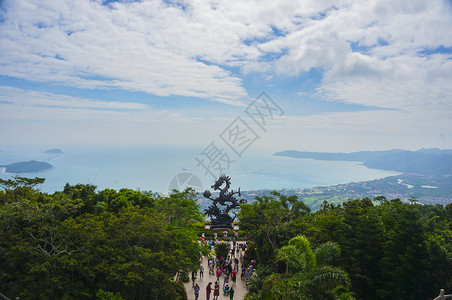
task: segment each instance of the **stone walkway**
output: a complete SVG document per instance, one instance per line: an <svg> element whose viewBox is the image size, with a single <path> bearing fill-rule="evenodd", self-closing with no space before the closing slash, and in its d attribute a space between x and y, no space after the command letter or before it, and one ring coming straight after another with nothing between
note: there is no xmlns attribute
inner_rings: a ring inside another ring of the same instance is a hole
<svg viewBox="0 0 452 300"><path fill-rule="evenodd" d="M204 268L204 277L200 279L199 270L195 281L200 287L200 294L198 300L206 300L206 287L210 281L212 284L212 288L214 287L216 279L216 275L209 275L208 263L208 259L204 256L202 259L202 264ZM229 280L229 285L233 287L235 291L233 300L243 300L245 295L247 291L245 281L240 279L241 269L241 263L239 266L239 270L237 274L237 279L235 283L231 280ZM194 291L192 285L191 274L189 274L190 280L188 283L183 283L189 300L195 300ZM223 286L224 277L222 276L220 279L220 296L217 298L220 300L230 299L229 296L224 296L222 288ZM212 300L213 296L213 289L210 298ZM243 256L242 250L240 250L240 254Z"/></svg>

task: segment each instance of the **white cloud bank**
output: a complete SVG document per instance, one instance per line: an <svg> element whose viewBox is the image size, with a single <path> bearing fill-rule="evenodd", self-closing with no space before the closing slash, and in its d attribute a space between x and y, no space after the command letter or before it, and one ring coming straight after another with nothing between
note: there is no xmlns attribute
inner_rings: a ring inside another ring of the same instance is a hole
<svg viewBox="0 0 452 300"><path fill-rule="evenodd" d="M156 109L146 104L123 101L105 101L16 88L0 86L0 145L19 146L40 146L45 147L56 143L61 146L71 146L126 145L134 146L139 145L171 145L184 146L203 145L207 138L215 137L225 128L235 115L216 117L210 112L199 112L195 110L186 110L179 113L162 108ZM205 126L207 121L210 126Z"/></svg>
<svg viewBox="0 0 452 300"><path fill-rule="evenodd" d="M392 91L380 92L381 96L368 97L368 93L360 94L363 84L373 90L391 83L395 90L404 90L422 101L419 90L435 91L431 96L449 94L448 83L452 75L451 54L424 55L419 52L440 47L452 47L452 5L446 0L425 1L421 0L405 1L374 0L370 1L215 1L211 0L183 1L170 1L114 2L104 6L101 1L46 0L34 2L19 0L5 0L2 5L2 23L0 27L0 74L37 81L87 88L118 88L149 93L162 96L177 95L207 98L233 104L247 95L238 73L233 73L228 69L237 67L245 73L260 71L276 73L282 76L295 76L312 68L322 68L325 72L321 90L335 100L368 105L386 107Z"/></svg>
<svg viewBox="0 0 452 300"><path fill-rule="evenodd" d="M40 82L95 89L117 88L165 96L175 95L204 98L231 104L239 104L248 96L241 75L263 73L264 78L297 76L313 68L322 70L322 78L317 90L317 96L329 100L387 109L382 111L327 114L302 118L289 118L284 126L288 128L332 128L362 132L383 134L391 130L399 135L415 131L424 133L424 137L433 132L444 137L444 130L452 127L452 5L448 0L390 0L296 1L290 0L268 1L217 1L213 0L117 2L104 5L99 1L44 0L40 1L6 0L2 2L0 20L0 74ZM59 94L56 106L73 105L87 114L128 114L117 109L135 110L132 115L137 118L139 109L148 114L150 109L137 103L94 102L88 99L66 99ZM14 106L4 107L13 116L21 103L16 102ZM43 104L54 96L46 94ZM45 111L38 104L33 109ZM47 112L57 108L46 106ZM286 112L296 116L298 111ZM36 101L28 97L26 101Z"/></svg>

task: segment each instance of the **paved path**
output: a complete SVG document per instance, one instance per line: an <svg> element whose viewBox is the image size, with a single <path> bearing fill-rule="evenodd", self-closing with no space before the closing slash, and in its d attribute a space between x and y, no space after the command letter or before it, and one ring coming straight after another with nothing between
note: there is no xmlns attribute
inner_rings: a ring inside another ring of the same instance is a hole
<svg viewBox="0 0 452 300"><path fill-rule="evenodd" d="M199 270L195 281L200 287L200 295L198 300L206 300L206 287L210 281L212 284L212 290L215 284L216 276L214 275L209 275L208 263L208 259L205 257L202 258L202 264L204 268L204 278L199 278ZM235 291L234 296L234 300L243 300L246 293L246 286L245 281L240 279L241 269L241 263L239 266L239 270L237 274L237 279L235 283L231 280L229 280L229 285L233 287ZM195 300L194 291L192 286L191 273L189 274L190 280L188 283L184 283L187 294L189 300ZM224 296L222 288L224 279L222 275L220 278L220 296L217 298L220 300L224 300L229 299L229 296ZM212 300L213 296L213 289L210 298ZM239 254L243 255L242 249Z"/></svg>

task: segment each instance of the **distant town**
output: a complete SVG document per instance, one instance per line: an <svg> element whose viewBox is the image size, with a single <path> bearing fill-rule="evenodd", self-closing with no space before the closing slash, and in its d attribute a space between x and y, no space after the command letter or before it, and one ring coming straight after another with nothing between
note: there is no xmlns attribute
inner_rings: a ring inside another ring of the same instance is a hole
<svg viewBox="0 0 452 300"><path fill-rule="evenodd" d="M397 198L405 202L415 201L421 204L438 204L445 205L452 202L452 175L430 175L408 174L402 174L369 181L357 182L328 186L307 188L283 189L277 191L287 195L297 195L314 211L321 209L321 204L325 201L337 204L352 198L363 198L367 197L371 199L380 196L384 196L389 200ZM249 202L252 202L256 196L269 195L272 190L266 189L261 190L243 191L241 196Z"/></svg>

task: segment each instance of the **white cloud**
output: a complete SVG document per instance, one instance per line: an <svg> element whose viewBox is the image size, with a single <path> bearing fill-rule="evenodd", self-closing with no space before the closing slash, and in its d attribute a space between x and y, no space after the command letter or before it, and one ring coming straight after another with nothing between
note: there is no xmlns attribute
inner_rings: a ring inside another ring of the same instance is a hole
<svg viewBox="0 0 452 300"><path fill-rule="evenodd" d="M449 130L452 126L452 119L449 111L442 114L427 112L405 112L397 110L373 110L369 111L328 113L301 117L285 115L280 121L274 122L261 140L262 146L277 151L285 149L291 149L304 151L347 152L366 150L385 150L399 148L416 150L425 147L451 148L452 135ZM432 119L439 117L433 124Z"/></svg>
<svg viewBox="0 0 452 300"><path fill-rule="evenodd" d="M234 50L234 39L239 40L232 31L229 37L224 37L216 32L206 36L205 24L197 24L195 19L191 19L191 14L155 1L135 3L115 3L112 8L89 1L48 1L32 3L21 1L7 1L3 4L7 9L6 20L2 23L0 33L1 45L0 74L36 81L51 82L72 86L90 88L119 88L137 91L143 91L161 96L178 95L234 101L247 95L239 79L221 67L208 62L216 59L212 54L234 60L235 56L247 55L245 49ZM212 36L217 36L224 40L213 39ZM203 63L197 59L204 59L208 61ZM223 27L223 34L229 29Z"/></svg>
<svg viewBox="0 0 452 300"><path fill-rule="evenodd" d="M452 111L452 102L447 100L452 94L450 83L452 79L452 54L422 54L422 51L433 50L441 46L452 47L452 36L449 31L452 26L452 8L444 1L379 1L351 2L346 5L340 5L323 19L310 22L282 38L261 45L261 49L271 51L287 48L287 53L275 62L275 69L282 74L297 74L315 67L324 69L325 73L319 90L331 100L387 108L422 111L426 109L440 111Z"/></svg>
<svg viewBox="0 0 452 300"><path fill-rule="evenodd" d="M77 108L75 109L83 108L90 109L113 110L148 110L149 106L145 104L129 102L109 101L105 101L81 98L64 95L59 95L51 93L28 90L4 86L0 86L0 102L9 103L13 105L40 107ZM11 118L15 115L8 114ZM3 112L7 112L5 109ZM6 115L2 117L7 117Z"/></svg>
<svg viewBox="0 0 452 300"><path fill-rule="evenodd" d="M395 141L402 135L424 137L443 134L445 128L451 128L452 113L452 54L448 53L431 53L439 47L452 48L452 5L447 0L425 0L317 1L270 0L230 1L207 0L179 1L175 5L162 1L114 2L106 6L97 1L46 0L37 2L5 0L2 4L6 12L0 25L0 74L34 81L95 89L123 89L165 96L173 95L202 98L243 107L247 94L240 76L259 72L270 84L287 76L298 76L313 68L323 71L316 95L328 100L381 108L386 110L328 114L298 118L299 111L291 110L287 122L278 129L277 139L295 140L298 131L311 130L320 136L322 132L349 132L350 136L385 135ZM171 118L163 124L169 128L171 122L200 126L209 117L194 115L190 118L152 110L142 103L111 102L3 88L1 118L21 117L34 119L54 116L76 120L101 118L105 120L148 124L143 128L159 128L151 119ZM285 134L284 127L293 128L291 137Z"/></svg>
<svg viewBox="0 0 452 300"><path fill-rule="evenodd" d="M212 111L191 109L170 110L152 108L146 104L122 101L104 101L15 88L0 86L0 144L48 145L57 143L63 145L88 145L92 146L107 145L196 145L201 147L219 134L235 117L235 107L231 110L223 110L222 117L216 117Z"/></svg>
<svg viewBox="0 0 452 300"><path fill-rule="evenodd" d="M424 63L418 64L420 51L441 46L452 47L452 37L448 31L452 26L452 10L446 1L391 1L387 0L359 1L227 1L199 0L171 5L162 1L114 2L105 6L99 2L48 0L34 3L19 1L4 1L6 12L0 31L1 44L0 73L9 76L86 88L119 88L150 93L161 96L176 95L206 98L239 105L247 95L238 74L227 70L231 67L238 67L246 74L254 72L294 76L314 68L321 68L326 72L322 90L329 90L332 85L353 84L355 80L365 81L372 86L380 78L386 78L391 82L397 81L404 69L412 75L426 70L435 71ZM374 97L374 106L384 106L385 99ZM366 100L352 101L363 105ZM442 63L450 57L440 57ZM344 96L343 101L353 102ZM278 54L269 58L266 54Z"/></svg>

